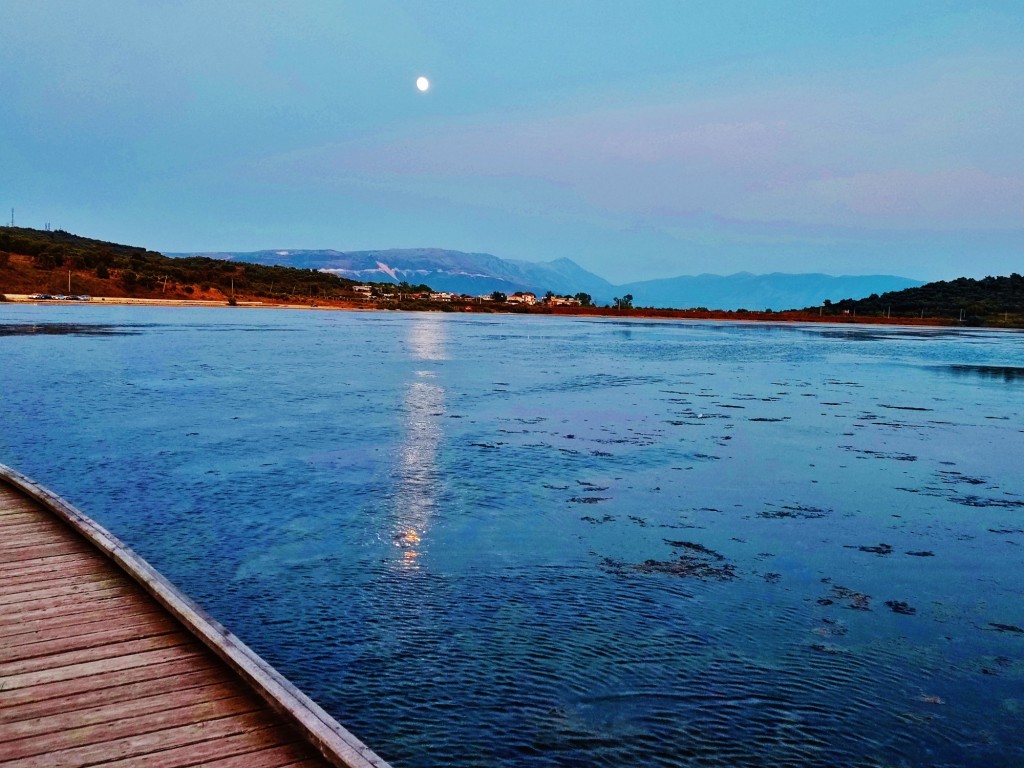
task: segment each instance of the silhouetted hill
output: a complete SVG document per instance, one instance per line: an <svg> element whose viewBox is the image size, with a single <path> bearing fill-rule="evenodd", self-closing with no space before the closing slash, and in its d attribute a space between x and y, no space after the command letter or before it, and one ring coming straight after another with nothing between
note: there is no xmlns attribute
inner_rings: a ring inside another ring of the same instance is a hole
<svg viewBox="0 0 1024 768"><path fill-rule="evenodd" d="M316 270L227 262L203 257L173 258L142 248L82 237L62 230L49 231L3 226L0 230L0 253L18 255L18 259L7 258L7 263L0 271L0 292L86 293L91 295L213 299L226 297L234 293L256 297L314 297L339 296L352 285L352 281Z"/></svg>
<svg viewBox="0 0 1024 768"><path fill-rule="evenodd" d="M825 315L849 314L900 317L926 317L960 319L970 325L1020 325L1024 314L1024 277L1014 272L1011 276L987 277L982 279L960 278L949 281L937 281L898 291L870 295L866 298L841 300L824 307Z"/></svg>

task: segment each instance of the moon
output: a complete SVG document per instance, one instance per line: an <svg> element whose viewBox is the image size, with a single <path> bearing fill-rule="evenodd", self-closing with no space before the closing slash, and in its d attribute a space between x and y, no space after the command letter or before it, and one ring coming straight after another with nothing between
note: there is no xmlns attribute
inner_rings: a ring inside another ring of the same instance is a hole
<svg viewBox="0 0 1024 768"><path fill-rule="evenodd" d="M428 78L424 76L421 76L416 79L416 85L417 89L421 92L426 92L430 87L430 82Z"/></svg>

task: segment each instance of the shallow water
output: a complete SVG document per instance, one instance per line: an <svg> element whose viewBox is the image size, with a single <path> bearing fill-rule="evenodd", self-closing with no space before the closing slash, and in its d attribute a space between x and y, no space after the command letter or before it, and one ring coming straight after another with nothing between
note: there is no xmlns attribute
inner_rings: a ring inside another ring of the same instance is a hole
<svg viewBox="0 0 1024 768"><path fill-rule="evenodd" d="M0 305L0 460L38 479L108 526L395 766L760 766L1019 765L1024 763L1024 472L1024 335L1008 332L421 314Z"/></svg>

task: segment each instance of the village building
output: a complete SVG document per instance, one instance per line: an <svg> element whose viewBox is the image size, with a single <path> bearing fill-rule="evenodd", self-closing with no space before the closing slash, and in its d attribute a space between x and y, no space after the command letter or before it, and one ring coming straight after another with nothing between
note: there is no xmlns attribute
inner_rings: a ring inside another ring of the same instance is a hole
<svg viewBox="0 0 1024 768"><path fill-rule="evenodd" d="M575 298L567 296L552 296L550 297L546 297L542 302L549 306L580 306L581 302Z"/></svg>
<svg viewBox="0 0 1024 768"><path fill-rule="evenodd" d="M531 292L517 292L507 297L507 303L520 304L532 306L537 303L537 296Z"/></svg>

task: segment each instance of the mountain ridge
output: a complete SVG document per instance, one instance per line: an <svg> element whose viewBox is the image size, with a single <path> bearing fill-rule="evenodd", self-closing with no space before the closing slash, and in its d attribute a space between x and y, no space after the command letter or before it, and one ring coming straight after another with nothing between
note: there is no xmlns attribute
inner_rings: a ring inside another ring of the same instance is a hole
<svg viewBox="0 0 1024 768"><path fill-rule="evenodd" d="M479 295L498 291L508 294L525 290L541 295L549 290L557 294L589 293L597 303L610 303L617 297L632 295L634 305L673 308L706 307L712 309L780 310L910 288L922 285L922 281L894 275L829 275L822 273L781 273L756 274L744 271L726 275L703 273L615 285L563 256L547 262L506 259L487 253L467 252L438 248L341 251L330 249L276 249L246 252L217 252L167 253L173 257L200 256L260 264L315 269L356 281L426 284L438 291Z"/></svg>

